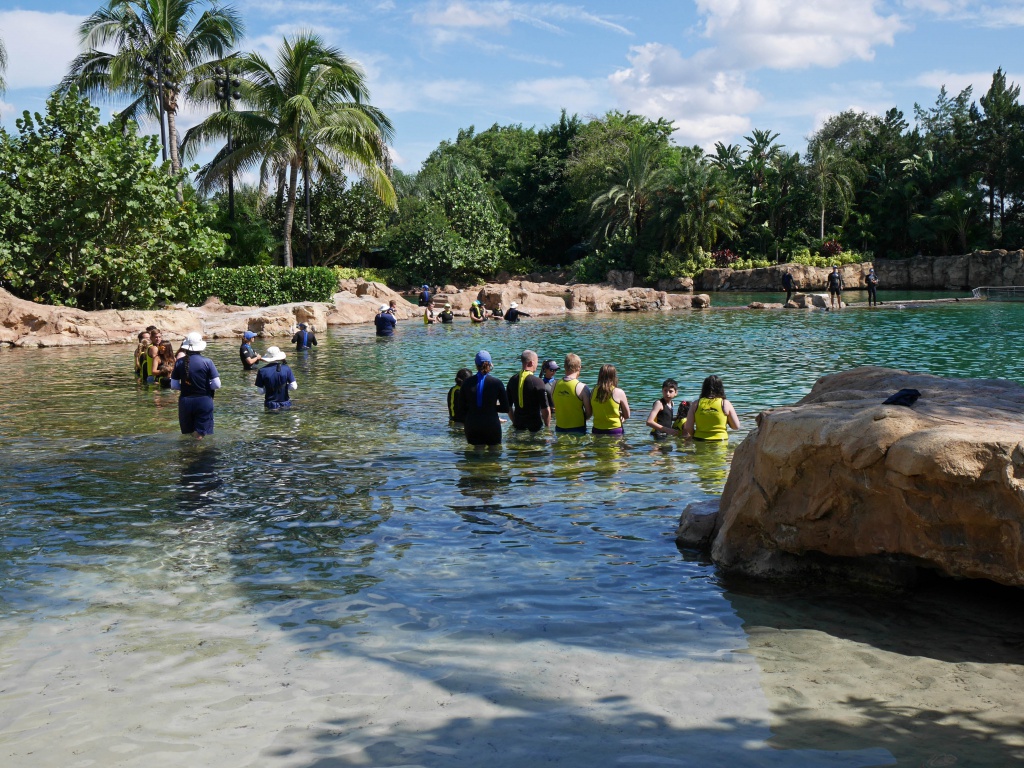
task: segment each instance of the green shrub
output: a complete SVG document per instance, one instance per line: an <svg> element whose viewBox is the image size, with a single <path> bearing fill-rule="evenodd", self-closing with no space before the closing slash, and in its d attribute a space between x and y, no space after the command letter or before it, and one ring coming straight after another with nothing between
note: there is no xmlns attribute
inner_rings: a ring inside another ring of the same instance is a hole
<svg viewBox="0 0 1024 768"><path fill-rule="evenodd" d="M401 286L410 282L401 275L400 270L375 268L351 267L337 267L333 268L338 281L352 279L385 284L389 286Z"/></svg>
<svg viewBox="0 0 1024 768"><path fill-rule="evenodd" d="M189 274L185 279L179 299L191 305L201 305L209 296L217 296L226 304L249 306L266 306L295 302L328 301L337 290L338 278L334 270L327 267L291 268L272 266L248 266L250 267L205 269Z"/></svg>

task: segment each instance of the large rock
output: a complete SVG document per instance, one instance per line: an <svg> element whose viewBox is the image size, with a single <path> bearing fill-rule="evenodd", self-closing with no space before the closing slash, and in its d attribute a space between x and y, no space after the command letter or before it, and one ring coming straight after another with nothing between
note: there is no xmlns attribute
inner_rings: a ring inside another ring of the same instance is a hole
<svg viewBox="0 0 1024 768"><path fill-rule="evenodd" d="M604 311L646 311L666 309L670 308L668 293L648 288L631 288L627 290L619 290L607 285L576 285L571 288L568 306L571 311L599 312Z"/></svg>
<svg viewBox="0 0 1024 768"><path fill-rule="evenodd" d="M536 293L532 293L512 283L486 285L479 291L479 299L486 310L490 311L497 309L507 310L512 302L517 303L519 309L531 316L552 315L564 314L566 310L566 301L562 297Z"/></svg>
<svg viewBox="0 0 1024 768"><path fill-rule="evenodd" d="M672 292L692 292L694 287L694 282L692 278L688 277L677 277L659 280L657 284L657 289L661 291Z"/></svg>
<svg viewBox="0 0 1024 768"><path fill-rule="evenodd" d="M966 290L976 287L1024 285L1024 251L993 250L989 251L976 251L970 254L938 257L922 256L901 260L878 259L874 263L880 282L880 291L887 289Z"/></svg>
<svg viewBox="0 0 1024 768"><path fill-rule="evenodd" d="M1008 381L952 379L868 366L822 378L798 404L762 412L757 419L758 425L737 448L721 502L711 557L724 568L759 576L777 576L812 565L819 568L824 555L835 573L873 574L884 580L920 566L957 577L984 578L1007 585L1024 586L1024 387ZM922 397L911 407L881 404L888 396L903 388L919 389Z"/></svg>
<svg viewBox="0 0 1024 768"><path fill-rule="evenodd" d="M806 291L818 291L825 290L827 286L827 275L831 272L831 268L824 268L788 263L748 270L734 270L727 268L718 268L706 270L695 278L694 284L700 289L713 291L728 290L759 292L778 292L784 295L785 291L782 287L782 276L787 272L791 274L799 288ZM872 266L871 261L857 264L840 265L840 272L843 277L845 287L849 289L866 289L865 279Z"/></svg>

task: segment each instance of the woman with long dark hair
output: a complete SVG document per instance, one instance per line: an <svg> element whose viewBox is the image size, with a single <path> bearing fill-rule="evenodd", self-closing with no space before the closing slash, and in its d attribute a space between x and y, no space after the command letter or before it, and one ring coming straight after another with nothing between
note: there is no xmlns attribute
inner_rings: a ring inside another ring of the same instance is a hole
<svg viewBox="0 0 1024 768"><path fill-rule="evenodd" d="M618 387L617 372L615 366L606 363L599 370L598 380L591 399L593 418L592 435L624 435L623 423L630 415L628 400L624 391Z"/></svg>
<svg viewBox="0 0 1024 768"><path fill-rule="evenodd" d="M684 427L684 434L697 440L714 441L728 441L727 426L735 430L740 428L738 416L733 406L726 398L723 382L719 376L711 375L704 380L699 399L691 404Z"/></svg>

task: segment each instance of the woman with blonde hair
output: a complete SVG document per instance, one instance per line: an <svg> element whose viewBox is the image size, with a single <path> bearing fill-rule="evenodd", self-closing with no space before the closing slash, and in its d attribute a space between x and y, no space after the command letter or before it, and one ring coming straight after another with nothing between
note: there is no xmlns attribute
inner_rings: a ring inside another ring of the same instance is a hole
<svg viewBox="0 0 1024 768"><path fill-rule="evenodd" d="M591 404L593 415L592 435L620 435L624 434L623 422L630 417L629 404L625 393L618 385L616 367L607 363L599 369L598 381L591 398Z"/></svg>

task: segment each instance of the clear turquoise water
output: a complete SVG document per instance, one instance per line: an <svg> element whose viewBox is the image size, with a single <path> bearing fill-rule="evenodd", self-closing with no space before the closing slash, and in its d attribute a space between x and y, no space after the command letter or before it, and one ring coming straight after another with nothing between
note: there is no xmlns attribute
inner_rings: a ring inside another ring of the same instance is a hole
<svg viewBox="0 0 1024 768"><path fill-rule="evenodd" d="M292 412L267 414L249 375L238 370L236 344L213 341L208 350L225 381L216 401L216 436L200 443L177 435L176 394L134 386L128 347L0 351L6 381L0 407L0 471L6 482L0 508L0 633L12 637L75 617L149 616L166 630L203 619L216 623L246 618L280 633L296 655L399 660L416 648L442 642L519 644L537 641L631 658L734 664L751 626L772 620L776 597L729 592L710 565L676 551L671 534L685 504L720 494L737 434L728 449L679 441L653 442L642 422L665 377L677 378L684 398L696 395L705 375L721 374L746 431L758 411L803 397L819 376L859 365L884 365L942 374L1024 380L1021 349L1024 306L991 303L909 310L818 312L720 312L600 316L447 327L404 323L394 340L376 340L367 326L331 329L315 351L290 361L299 383ZM481 348L488 348L503 379L515 373L514 360L525 347L559 360L569 351L580 353L591 384L601 363L615 363L634 411L625 440L509 435L500 455L474 455L446 421L445 395L455 373ZM936 737L900 756L896 747L865 734L859 739L805 736L763 754L743 745L784 731L785 715L773 709L771 729L721 721L711 740L727 765L917 765ZM379 753L374 764L475 765L480 758L453 745L445 758L426 752ZM650 733L644 761L670 758L694 736L666 728ZM522 729L544 731L561 722L543 700L524 706ZM433 682L443 678L442 664L423 654L408 662L410 673ZM17 719L10 709L0 721L0 744L27 745ZM600 735L609 758L631 764L624 734ZM573 745L553 743L547 755L572 766ZM974 597L955 608L968 628ZM180 601L186 585L207 596ZM132 596L112 606L110 590ZM523 755L500 764L537 764ZM59 724L39 738L62 738Z"/></svg>

